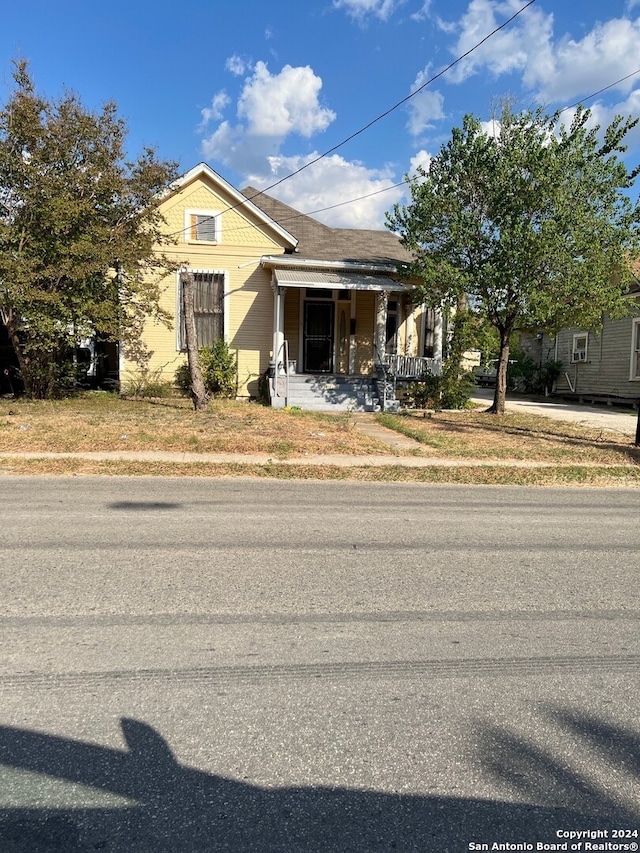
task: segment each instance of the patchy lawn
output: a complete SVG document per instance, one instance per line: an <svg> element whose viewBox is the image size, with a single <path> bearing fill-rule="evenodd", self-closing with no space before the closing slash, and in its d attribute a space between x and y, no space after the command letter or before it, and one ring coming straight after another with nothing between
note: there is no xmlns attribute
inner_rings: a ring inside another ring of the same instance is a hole
<svg viewBox="0 0 640 853"><path fill-rule="evenodd" d="M214 400L205 412L195 412L187 399L131 400L108 394L95 393L63 401L35 401L0 399L0 474L234 477L242 476L293 479L351 480L393 482L535 485L640 486L640 449L634 447L631 437L534 416L510 414L501 419L480 411L444 412L425 417L417 413L375 416L381 425L418 440L420 450L399 452L355 429L352 416L271 409L255 404ZM45 458L2 458L3 452L69 452L121 450L208 453L267 454L273 460L266 464L223 464ZM379 467L365 463L349 467L305 464L304 457L318 455L423 457L446 461L426 467L407 467L399 463ZM516 462L518 467L508 467L505 462Z"/></svg>
<svg viewBox="0 0 640 853"><path fill-rule="evenodd" d="M542 417L509 413L499 418L481 411L468 411L452 412L446 411L425 417L422 413L409 413L397 415L381 414L377 418L380 423L420 442L425 452L439 458L494 461L517 460L560 464L625 465L640 463L640 448L635 447L631 438L614 431L595 429Z"/></svg>
<svg viewBox="0 0 640 853"><path fill-rule="evenodd" d="M133 400L99 392L72 399L52 401L0 400L0 452L31 452L36 451L69 452L126 450L131 451L183 451L197 453L264 453L280 458L322 454L387 454L387 446L355 430L351 416L297 411L274 410L255 403L213 400L203 412L195 412L189 400L182 398L150 400Z"/></svg>

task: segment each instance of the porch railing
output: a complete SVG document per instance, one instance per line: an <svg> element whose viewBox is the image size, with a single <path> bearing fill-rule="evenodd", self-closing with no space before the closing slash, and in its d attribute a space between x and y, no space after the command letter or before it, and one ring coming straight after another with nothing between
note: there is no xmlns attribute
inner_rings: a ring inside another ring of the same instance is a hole
<svg viewBox="0 0 640 853"><path fill-rule="evenodd" d="M384 354L383 359L389 374L397 379L418 379L428 372L438 375L441 373L441 364L439 359L393 354Z"/></svg>

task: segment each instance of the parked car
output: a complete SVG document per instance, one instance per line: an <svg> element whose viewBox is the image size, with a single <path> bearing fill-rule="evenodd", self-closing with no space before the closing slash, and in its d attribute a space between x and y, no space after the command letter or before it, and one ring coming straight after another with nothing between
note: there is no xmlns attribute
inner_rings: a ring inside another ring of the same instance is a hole
<svg viewBox="0 0 640 853"><path fill-rule="evenodd" d="M472 367L472 371L476 384L485 387L490 387L495 386L497 373L497 361L492 361L485 365Z"/></svg>

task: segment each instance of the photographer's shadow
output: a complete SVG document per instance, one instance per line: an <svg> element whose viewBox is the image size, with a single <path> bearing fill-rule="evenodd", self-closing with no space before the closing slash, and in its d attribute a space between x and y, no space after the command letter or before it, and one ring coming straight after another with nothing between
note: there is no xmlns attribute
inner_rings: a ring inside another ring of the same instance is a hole
<svg viewBox="0 0 640 853"><path fill-rule="evenodd" d="M485 800L393 794L341 788L262 788L179 765L165 740L154 729L141 721L122 719L121 724L128 752L15 728L0 727L0 766L30 774L46 774L47 778L82 786L109 801L107 805L56 806L55 796L37 806L21 803L17 792L4 791L0 820L0 850L4 853L86 853L99 850L108 853L199 853L206 851L232 851L236 853L354 853L385 850L445 853L469 849L469 843L507 838L511 841L528 841L534 836L551 841L558 826L579 828L615 825L616 815L594 806L587 815L579 810Z"/></svg>

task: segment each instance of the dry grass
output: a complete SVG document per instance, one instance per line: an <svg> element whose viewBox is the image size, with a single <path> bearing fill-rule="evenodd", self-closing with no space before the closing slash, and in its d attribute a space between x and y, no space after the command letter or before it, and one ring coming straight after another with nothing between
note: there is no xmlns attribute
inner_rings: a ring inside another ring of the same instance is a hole
<svg viewBox="0 0 640 853"><path fill-rule="evenodd" d="M457 412L443 412L426 417L419 414L379 415L378 420L384 425L419 441L425 452L435 457L454 459L468 459L492 461L519 460L560 464L627 465L640 463L640 448L635 447L631 438L613 431L593 429L547 418L521 414L506 414L500 418L480 411L461 411Z"/></svg>
<svg viewBox="0 0 640 853"><path fill-rule="evenodd" d="M402 482L444 484L608 487L615 486L640 487L640 468L623 467L571 466L510 468L499 464L476 466L410 468L400 465L377 467L363 465L354 467L303 465L294 466L279 462L262 465L250 464L165 463L155 462L94 461L79 459L3 459L0 454L0 475L81 476L146 476L228 478L232 477L265 478L295 480L346 480L366 482Z"/></svg>
<svg viewBox="0 0 640 853"><path fill-rule="evenodd" d="M87 475L233 477L242 476L293 479L320 479L482 484L640 486L640 450L634 447L630 437L528 415L509 414L500 419L482 412L443 412L426 419L418 415L378 415L379 422L420 441L419 456L452 460L459 464L411 468L400 464L381 467L363 464L351 467L299 464L305 456L320 455L416 455L415 451L400 453L356 430L351 415L328 415L309 412L273 410L256 404L214 401L205 412L196 413L185 399L153 400L128 400L105 394L89 394L82 398L49 402L0 399L0 474ZM276 460L268 464L222 464L70 459L47 459L3 458L3 453L123 451L265 454ZM517 468L503 464L510 461L520 462ZM296 465L286 464L285 459L300 461Z"/></svg>
<svg viewBox="0 0 640 853"><path fill-rule="evenodd" d="M53 452L112 451L183 451L197 453L264 453L280 458L322 454L383 454L389 452L387 447L355 430L350 415L328 416L321 413L275 410L257 404L227 401L212 402L204 412L195 412L187 399L137 400L123 399L112 395L97 393L74 399L55 401L0 400L0 452L48 451Z"/></svg>

